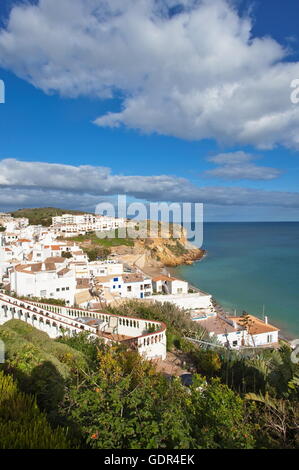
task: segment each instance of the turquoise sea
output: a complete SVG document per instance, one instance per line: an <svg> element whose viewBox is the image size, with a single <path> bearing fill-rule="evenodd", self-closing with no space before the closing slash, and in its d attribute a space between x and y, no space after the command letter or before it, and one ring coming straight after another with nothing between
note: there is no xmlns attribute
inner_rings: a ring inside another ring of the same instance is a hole
<svg viewBox="0 0 299 470"><path fill-rule="evenodd" d="M204 223L204 239L203 248L209 252L204 259L189 266L180 266L175 269L176 275L187 280L192 284L212 294L215 299L229 311L236 309L240 314L243 310L262 317L263 305L270 322L280 327L285 335L291 338L299 338L299 222L287 222L275 223Z"/></svg>

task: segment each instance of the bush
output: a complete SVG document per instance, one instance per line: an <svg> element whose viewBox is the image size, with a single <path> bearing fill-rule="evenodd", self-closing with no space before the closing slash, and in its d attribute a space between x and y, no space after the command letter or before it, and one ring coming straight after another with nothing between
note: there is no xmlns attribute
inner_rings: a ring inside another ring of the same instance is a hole
<svg viewBox="0 0 299 470"><path fill-rule="evenodd" d="M175 336L177 340L181 340L181 345L187 344L182 341L183 336L190 336L200 339L209 337L207 333L198 323L191 321L189 312L179 308L169 302L162 303L156 302L147 303L137 300L130 300L116 307L109 306L106 310L111 313L143 318L144 319L160 321L166 324L167 328L167 334L169 338L169 347L173 342L171 335Z"/></svg>
<svg viewBox="0 0 299 470"><path fill-rule="evenodd" d="M194 364L196 368L197 372L207 377L212 377L216 375L221 369L222 364L218 353L214 351L210 350L198 349L192 353L191 357Z"/></svg>
<svg viewBox="0 0 299 470"><path fill-rule="evenodd" d="M34 397L25 394L19 391L16 384L11 376L7 375L0 371L0 449L63 449L70 448L70 444L67 436L67 431L60 428L52 429L47 421L46 416L40 412Z"/></svg>
<svg viewBox="0 0 299 470"><path fill-rule="evenodd" d="M83 354L64 344L57 343L49 338L47 334L36 329L19 320L12 320L0 327L0 338L5 342L6 354L6 360L4 366L5 371L13 375L18 381L21 390L25 392L35 394L37 398L38 405L44 410L51 412L57 409L58 403L63 399L65 380L70 377L72 371L80 367L86 367L87 361Z"/></svg>

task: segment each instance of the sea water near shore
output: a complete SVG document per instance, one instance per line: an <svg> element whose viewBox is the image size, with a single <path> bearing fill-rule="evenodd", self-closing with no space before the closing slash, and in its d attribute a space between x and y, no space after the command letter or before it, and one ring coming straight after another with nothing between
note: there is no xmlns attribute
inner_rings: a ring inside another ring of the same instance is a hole
<svg viewBox="0 0 299 470"><path fill-rule="evenodd" d="M270 322L281 328L283 334L290 338L299 338L299 222L289 222L245 223L205 223L203 248L207 250L207 256L202 260L191 265L182 265L172 270L177 276L185 279L195 286L212 294L215 299L227 310L233 312L235 308L239 314L244 310L255 315L262 317L263 305Z"/></svg>

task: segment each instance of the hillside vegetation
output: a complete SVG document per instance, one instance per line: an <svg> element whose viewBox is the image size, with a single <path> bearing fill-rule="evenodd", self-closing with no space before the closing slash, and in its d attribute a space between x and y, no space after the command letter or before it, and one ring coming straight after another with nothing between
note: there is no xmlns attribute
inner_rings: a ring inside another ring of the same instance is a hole
<svg viewBox="0 0 299 470"><path fill-rule="evenodd" d="M126 349L124 345L106 346L98 339L90 341L84 333L72 338L62 337L57 340L51 340L44 334L16 319L0 327L0 334L6 345L6 363L0 366L0 448L47 448L68 447L102 449L195 449L299 448L298 426L299 412L299 366L291 361L291 348L283 347L278 351L266 351L247 357L231 354L219 354L215 351L187 347L182 337L189 329L188 321L181 312L182 318L175 311L172 318L170 306L144 305L142 310L138 303L128 303L124 308L124 313L163 320L167 323L170 335L176 341L168 341L170 349L176 344L192 359L197 371L193 376L193 383L188 387L184 386L178 377L168 378L158 372L154 364L143 359L138 353ZM17 376L18 382L17 389L14 380Z"/></svg>
<svg viewBox="0 0 299 470"><path fill-rule="evenodd" d="M91 262L98 258L106 258L112 253L119 256L137 256L144 254L147 261L150 265L158 266L176 266L182 264L190 264L199 259L205 254L205 251L191 245L186 238L186 233L179 224L159 222L157 227L158 231L156 236L152 236L148 230L152 222L148 220L146 223L146 229L140 222L140 228L137 222L132 221L132 227L140 231L140 235L136 238L118 236L118 229L113 236L109 236L109 231L104 238L98 238L95 232L91 232L87 234L68 239L79 244L88 255ZM11 213L13 217L19 218L24 217L29 219L29 224L36 225L50 226L52 222L52 217L62 215L68 213L76 215L84 214L84 212L76 210L67 210L51 207L46 208L30 208L20 209Z"/></svg>
<svg viewBox="0 0 299 470"><path fill-rule="evenodd" d="M40 412L34 397L20 391L17 384L10 375L6 375L0 370L0 449L61 449L70 447L67 437L67 432L62 428L52 429L48 422L45 414Z"/></svg>
<svg viewBox="0 0 299 470"><path fill-rule="evenodd" d="M72 370L76 367L86 367L87 363L85 356L80 352L67 345L56 342L50 339L48 335L25 323L19 320L11 320L0 327L0 339L4 342L6 358L4 366L4 370L11 374L17 380L22 391L36 395L39 406L43 409L54 409L63 396L64 381L69 378Z"/></svg>
<svg viewBox="0 0 299 470"><path fill-rule="evenodd" d="M28 208L20 209L11 213L12 216L18 218L22 218L24 217L29 219L29 223L33 225L37 225L50 226L52 222L52 217L56 216L60 216L64 214L71 214L78 215L86 213L84 212L75 210L71 210L67 209L67 210L56 208L50 207L45 208Z"/></svg>

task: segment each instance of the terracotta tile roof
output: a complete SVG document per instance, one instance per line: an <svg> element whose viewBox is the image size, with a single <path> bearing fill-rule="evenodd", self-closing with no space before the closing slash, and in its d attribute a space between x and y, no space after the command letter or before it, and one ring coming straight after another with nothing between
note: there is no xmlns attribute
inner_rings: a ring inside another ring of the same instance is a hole
<svg viewBox="0 0 299 470"><path fill-rule="evenodd" d="M279 329L275 327L252 315L248 315L248 333L252 335L274 332L275 331L279 331ZM240 325L244 324L244 317L240 316L241 317L229 317L229 318L234 320L235 321Z"/></svg>
<svg viewBox="0 0 299 470"><path fill-rule="evenodd" d="M101 276L96 276L96 281L101 282L108 282L115 277L119 277L122 275L118 275L117 274L113 275Z"/></svg>
<svg viewBox="0 0 299 470"><path fill-rule="evenodd" d="M49 258L45 259L45 263L63 263L65 262L65 258L57 256L55 257L47 257Z"/></svg>
<svg viewBox="0 0 299 470"><path fill-rule="evenodd" d="M88 289L90 284L90 282L89 278L78 278L76 279L77 283L76 288L79 289Z"/></svg>
<svg viewBox="0 0 299 470"><path fill-rule="evenodd" d="M154 282L161 281L175 281L180 280L176 278L163 275L159 275L161 276L158 276L152 279Z"/></svg>
<svg viewBox="0 0 299 470"><path fill-rule="evenodd" d="M122 275L123 281L125 283L137 282L141 282L145 280L144 276L142 274L136 273L129 273L131 274L126 274Z"/></svg>
<svg viewBox="0 0 299 470"><path fill-rule="evenodd" d="M63 276L71 271L69 268L64 268L59 271L56 273L60 276ZM55 264L54 265L55 267Z"/></svg>
<svg viewBox="0 0 299 470"><path fill-rule="evenodd" d="M54 271L56 270L56 266L55 263L47 262L44 263L45 269L47 271Z"/></svg>
<svg viewBox="0 0 299 470"><path fill-rule="evenodd" d="M19 265L15 266L15 270L20 272L24 272L28 273L33 274L37 272L41 271L42 265L42 263L33 263L35 264L31 264Z"/></svg>
<svg viewBox="0 0 299 470"><path fill-rule="evenodd" d="M56 268L55 263L44 263L40 262L38 263L18 265L15 267L16 271L30 274L34 274L38 272L42 272L43 270L48 271L56 271Z"/></svg>

